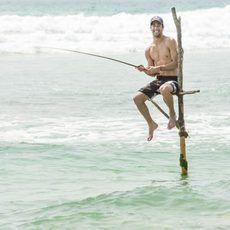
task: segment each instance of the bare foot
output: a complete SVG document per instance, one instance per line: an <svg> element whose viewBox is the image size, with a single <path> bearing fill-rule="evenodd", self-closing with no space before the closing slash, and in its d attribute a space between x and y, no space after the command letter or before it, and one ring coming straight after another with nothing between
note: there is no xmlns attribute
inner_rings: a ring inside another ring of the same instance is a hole
<svg viewBox="0 0 230 230"><path fill-rule="evenodd" d="M153 123L149 124L149 135L147 139L147 141L151 141L152 140L154 131L158 128L158 124L155 123L155 122L151 122Z"/></svg>
<svg viewBox="0 0 230 230"><path fill-rule="evenodd" d="M174 116L170 116L168 124L168 129L171 129L175 127L176 125L176 115L172 115Z"/></svg>

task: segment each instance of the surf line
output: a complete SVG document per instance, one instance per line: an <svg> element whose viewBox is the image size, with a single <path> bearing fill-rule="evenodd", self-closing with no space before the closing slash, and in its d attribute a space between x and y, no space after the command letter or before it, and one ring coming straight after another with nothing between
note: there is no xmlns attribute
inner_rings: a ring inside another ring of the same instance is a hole
<svg viewBox="0 0 230 230"><path fill-rule="evenodd" d="M123 61L113 58L105 56L92 53L79 51L75 50L62 48L48 47L39 47L37 48L42 48L51 49L63 51L72 52L82 54L96 57L106 59L117 62L127 65L137 68L139 66L137 65L136 65Z"/></svg>

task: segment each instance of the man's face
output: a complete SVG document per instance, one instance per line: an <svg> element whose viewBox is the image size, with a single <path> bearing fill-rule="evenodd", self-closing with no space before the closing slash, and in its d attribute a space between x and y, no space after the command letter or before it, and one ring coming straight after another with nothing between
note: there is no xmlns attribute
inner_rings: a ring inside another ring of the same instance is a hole
<svg viewBox="0 0 230 230"><path fill-rule="evenodd" d="M153 34L153 36L157 38L157 37L161 37L163 31L163 27L161 23L157 21L154 21L151 25L151 30Z"/></svg>

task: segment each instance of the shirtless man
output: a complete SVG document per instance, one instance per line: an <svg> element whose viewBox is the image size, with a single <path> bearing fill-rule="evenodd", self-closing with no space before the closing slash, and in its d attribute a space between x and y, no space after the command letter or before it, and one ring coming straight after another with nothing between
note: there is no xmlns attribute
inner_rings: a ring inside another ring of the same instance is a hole
<svg viewBox="0 0 230 230"><path fill-rule="evenodd" d="M152 77L156 77L156 79L144 87L140 89L134 97L134 101L138 109L143 116L147 122L148 126L148 136L147 140L150 141L152 140L154 131L158 128L158 124L154 122L145 103L145 101L154 96L161 94L169 110L169 116L168 129L173 129L176 125L176 116L174 108L173 99L172 93L179 91L177 80L177 45L175 39L163 35L164 24L162 18L158 16L156 16L151 19L150 23L150 27L153 35L153 41L150 46L146 49L145 54L147 60L148 66L139 65L137 69L142 72Z"/></svg>

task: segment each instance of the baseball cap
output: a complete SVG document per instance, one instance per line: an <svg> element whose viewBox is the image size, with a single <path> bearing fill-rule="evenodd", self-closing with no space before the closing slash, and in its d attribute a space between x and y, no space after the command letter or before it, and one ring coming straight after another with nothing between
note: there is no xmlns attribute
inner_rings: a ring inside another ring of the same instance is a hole
<svg viewBox="0 0 230 230"><path fill-rule="evenodd" d="M151 26L154 21L158 21L159 23L163 25L163 19L159 16L155 16L151 18L150 24Z"/></svg>

